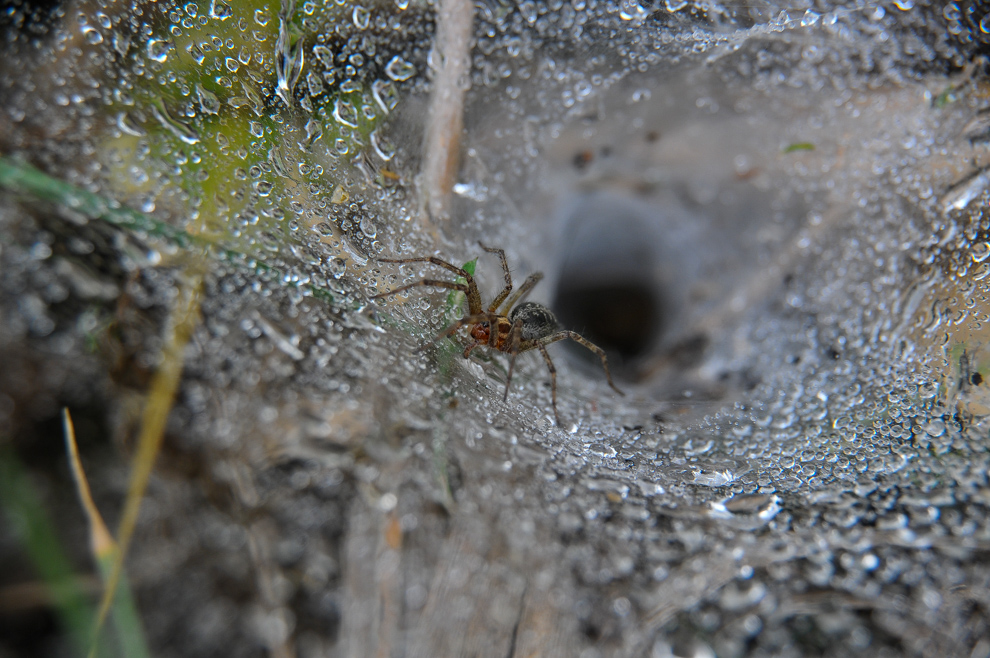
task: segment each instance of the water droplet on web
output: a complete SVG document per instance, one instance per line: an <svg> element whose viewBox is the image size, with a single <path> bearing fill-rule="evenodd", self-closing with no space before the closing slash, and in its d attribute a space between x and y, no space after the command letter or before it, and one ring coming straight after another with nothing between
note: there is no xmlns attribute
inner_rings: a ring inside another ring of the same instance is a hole
<svg viewBox="0 0 990 658"><path fill-rule="evenodd" d="M201 109L204 113L211 114L217 114L220 108L220 103L216 95L201 86L197 83L196 88Z"/></svg>
<svg viewBox="0 0 990 658"><path fill-rule="evenodd" d="M93 27L87 25L82 27L82 32L86 43L93 45L97 45L103 42L103 37L101 33Z"/></svg>
<svg viewBox="0 0 990 658"><path fill-rule="evenodd" d="M394 109L398 103L398 93L394 85L390 82L378 79L372 83L372 94L375 100L382 109L387 113Z"/></svg>
<svg viewBox="0 0 990 658"><path fill-rule="evenodd" d="M337 122L349 127L354 128L358 128L358 117L357 110L351 102L337 98L334 103L333 116Z"/></svg>
<svg viewBox="0 0 990 658"><path fill-rule="evenodd" d="M324 90L323 82L315 72L311 71L306 76L307 89L311 96L316 96L322 93Z"/></svg>
<svg viewBox="0 0 990 658"><path fill-rule="evenodd" d="M821 15L809 9L805 11L799 24L803 27L807 27L815 25L818 21Z"/></svg>
<svg viewBox="0 0 990 658"><path fill-rule="evenodd" d="M169 53L169 43L158 39L152 39L147 42L146 51L148 57L153 60L162 63L166 61Z"/></svg>
<svg viewBox="0 0 990 658"><path fill-rule="evenodd" d="M641 20L647 16L648 12L635 0L623 0L620 9L619 17L623 20L629 21L636 20Z"/></svg>
<svg viewBox="0 0 990 658"><path fill-rule="evenodd" d="M152 106L152 113L162 126L185 143L190 145L198 143L200 139L197 133L188 126L172 117L164 107L165 106Z"/></svg>
<svg viewBox="0 0 990 658"><path fill-rule="evenodd" d="M147 135L147 132L126 112L120 112L117 116L117 120L116 122L119 129L126 134L139 137Z"/></svg>
<svg viewBox="0 0 990 658"><path fill-rule="evenodd" d="M670 12L676 12L682 9L687 6L689 0L665 0L665 8Z"/></svg>
<svg viewBox="0 0 990 658"><path fill-rule="evenodd" d="M915 3L914 0L895 0L894 3L897 8L903 11L907 11L913 8Z"/></svg>
<svg viewBox="0 0 990 658"><path fill-rule="evenodd" d="M322 123L314 118L312 118L305 124L306 137L304 145L307 148L311 147L316 141L322 137L323 133L323 128Z"/></svg>
<svg viewBox="0 0 990 658"><path fill-rule="evenodd" d="M370 134L370 140L375 153L384 161L390 161L394 155L396 150L395 146L388 137L382 134L380 129L377 129Z"/></svg>
<svg viewBox="0 0 990 658"><path fill-rule="evenodd" d="M359 223L359 227L362 233L369 239L376 237L377 233L374 223L369 216L366 215L362 217Z"/></svg>
<svg viewBox="0 0 990 658"><path fill-rule="evenodd" d="M321 64L328 69L333 68L334 65L333 60L333 53L329 48L323 45L317 45L313 47L314 55Z"/></svg>
<svg viewBox="0 0 990 658"><path fill-rule="evenodd" d="M233 13L231 7L226 3L220 0L212 0L209 12L210 18L218 19L222 21L228 19Z"/></svg>
<svg viewBox="0 0 990 658"><path fill-rule="evenodd" d="M269 181L260 180L255 182L254 186L259 196L266 197L270 195L273 188L273 186Z"/></svg>
<svg viewBox="0 0 990 658"><path fill-rule="evenodd" d="M693 477L692 482L699 485L711 487L717 487L724 486L736 480L738 475L730 469L714 469L700 468L693 471Z"/></svg>
<svg viewBox="0 0 990 658"><path fill-rule="evenodd" d="M363 30L369 26L371 14L369 10L360 5L354 7L352 14L352 20L354 24L358 29Z"/></svg>
<svg viewBox="0 0 990 658"><path fill-rule="evenodd" d="M338 258L330 259L327 264L331 275L334 279L340 279L346 271L346 262L342 259Z"/></svg>
<svg viewBox="0 0 990 658"><path fill-rule="evenodd" d="M201 65L205 59L205 55L199 47L195 44L189 44L186 48L187 53L191 56L197 65Z"/></svg>
<svg viewBox="0 0 990 658"><path fill-rule="evenodd" d="M390 79L397 81L404 81L415 75L416 71L414 65L397 55L388 62L384 70Z"/></svg>

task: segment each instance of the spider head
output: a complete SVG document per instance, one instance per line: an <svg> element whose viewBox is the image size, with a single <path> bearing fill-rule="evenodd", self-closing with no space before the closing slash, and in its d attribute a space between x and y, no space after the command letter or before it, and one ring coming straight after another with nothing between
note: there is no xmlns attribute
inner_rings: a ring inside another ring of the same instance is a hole
<svg viewBox="0 0 990 658"><path fill-rule="evenodd" d="M476 340L484 344L488 343L490 336L490 327L488 322L481 322L472 326L470 330L470 335Z"/></svg>
<svg viewBox="0 0 990 658"><path fill-rule="evenodd" d="M558 327L555 315L546 307L534 302L524 302L514 307L509 315L509 319L513 324L517 321L521 321L521 339L526 340L533 340L546 337L553 333Z"/></svg>

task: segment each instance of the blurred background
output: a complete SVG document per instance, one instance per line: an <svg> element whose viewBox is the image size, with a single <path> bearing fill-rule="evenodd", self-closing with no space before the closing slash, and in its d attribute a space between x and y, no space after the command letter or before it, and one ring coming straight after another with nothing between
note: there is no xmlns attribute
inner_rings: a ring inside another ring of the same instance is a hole
<svg viewBox="0 0 990 658"><path fill-rule="evenodd" d="M0 20L0 633L0 656L137 656L990 656L987 298L990 161L990 12L978 2L822 2L564 1L103 2L6 2ZM545 275L529 298L551 308L562 326L604 348L622 397L609 388L597 356L569 340L547 348L556 369L557 425L548 368L536 352L520 354L504 401L508 356L481 346L462 359L467 334L430 342L467 311L459 292L425 286L376 300L371 297L425 278L453 282L458 275L430 264L378 260L435 256L474 273L486 304L505 284L499 260L479 245L504 248L515 286L537 270ZM65 408L72 416L76 442L66 444Z"/></svg>

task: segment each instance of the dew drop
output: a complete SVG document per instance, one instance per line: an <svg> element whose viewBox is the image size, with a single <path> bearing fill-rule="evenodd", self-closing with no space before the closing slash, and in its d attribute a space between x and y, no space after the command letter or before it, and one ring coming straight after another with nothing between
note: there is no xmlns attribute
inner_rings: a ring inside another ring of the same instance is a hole
<svg viewBox="0 0 990 658"><path fill-rule="evenodd" d="M624 0L621 5L619 16L623 20L629 21L636 20L641 20L649 14L639 3L634 0Z"/></svg>
<svg viewBox="0 0 990 658"><path fill-rule="evenodd" d="M367 238L372 239L376 237L377 233L375 226L370 217L364 216L360 221L359 226L360 230Z"/></svg>
<svg viewBox="0 0 990 658"><path fill-rule="evenodd" d="M380 130L377 129L371 133L370 138L371 144L375 152L382 160L387 162L394 157L396 149L395 145L386 136L381 134Z"/></svg>
<svg viewBox="0 0 990 658"><path fill-rule="evenodd" d="M126 112L120 112L117 116L117 120L116 122L119 129L126 134L139 137L144 136L148 133L137 124L133 118Z"/></svg>
<svg viewBox="0 0 990 658"><path fill-rule="evenodd" d="M532 24L536 22L538 15L536 6L532 1L528 0L522 3L519 7L520 12L528 23Z"/></svg>
<svg viewBox="0 0 990 658"><path fill-rule="evenodd" d="M335 100L333 114L335 120L344 125L353 128L358 128L358 116L356 108L348 101L342 100L339 98Z"/></svg>
<svg viewBox="0 0 990 658"><path fill-rule="evenodd" d="M314 72L310 71L306 77L306 82L309 93L312 96L316 96L320 94L324 91L324 86L322 81L318 75Z"/></svg>
<svg viewBox="0 0 990 658"><path fill-rule="evenodd" d="M323 133L323 128L321 123L314 118L311 118L305 126L306 134L306 139L304 145L307 148L311 147L313 143L314 143L322 137Z"/></svg>
<svg viewBox="0 0 990 658"><path fill-rule="evenodd" d="M983 242L975 245L971 248L971 258L976 263L980 263L990 257L990 243Z"/></svg>
<svg viewBox="0 0 990 658"><path fill-rule="evenodd" d="M670 12L676 12L682 9L687 6L688 2L687 0L665 0L665 8Z"/></svg>
<svg viewBox="0 0 990 658"><path fill-rule="evenodd" d="M199 136L188 126L173 118L164 107L152 106L152 113L160 124L185 143L190 145L198 143L200 140Z"/></svg>
<svg viewBox="0 0 990 658"><path fill-rule="evenodd" d="M156 39L150 39L146 47L146 52L148 57L155 61L164 62L167 60L169 50L169 46L168 42Z"/></svg>
<svg viewBox="0 0 990 658"><path fill-rule="evenodd" d="M385 71L389 78L396 81L404 81L415 75L416 71L415 67L409 62L396 55L390 60L386 66Z"/></svg>
<svg viewBox="0 0 990 658"><path fill-rule="evenodd" d="M342 259L338 258L334 258L327 263L331 276L335 279L340 279L346 271L346 262Z"/></svg>
<svg viewBox="0 0 990 658"><path fill-rule="evenodd" d="M203 112L209 114L217 114L220 107L220 103L216 95L201 86L197 83L196 88L200 106Z"/></svg>
<svg viewBox="0 0 990 658"><path fill-rule="evenodd" d="M356 5L353 10L352 15L352 20L354 24L358 29L363 30L369 26L371 14L369 10L360 5Z"/></svg>
<svg viewBox="0 0 990 658"><path fill-rule="evenodd" d="M395 88L390 82L379 79L372 83L372 93L375 100L378 104L386 113L395 108L398 103L398 93Z"/></svg>
<svg viewBox="0 0 990 658"><path fill-rule="evenodd" d="M130 46L130 41L127 37L120 33L115 33L113 37L113 49L122 57L126 56Z"/></svg>
<svg viewBox="0 0 990 658"><path fill-rule="evenodd" d="M333 68L333 53L329 48L323 45L317 45L313 47L313 55L327 68Z"/></svg>
<svg viewBox="0 0 990 658"><path fill-rule="evenodd" d="M85 40L88 44L97 45L103 42L103 35L97 30L89 26L84 26L82 30Z"/></svg>
<svg viewBox="0 0 990 658"><path fill-rule="evenodd" d="M205 58L205 54L203 52L198 46L194 44L190 44L186 49L189 54L197 65L202 65Z"/></svg>
<svg viewBox="0 0 990 658"><path fill-rule="evenodd" d="M224 2L217 0L212 0L209 13L211 18L218 19L222 21L230 17L233 13L231 7Z"/></svg>

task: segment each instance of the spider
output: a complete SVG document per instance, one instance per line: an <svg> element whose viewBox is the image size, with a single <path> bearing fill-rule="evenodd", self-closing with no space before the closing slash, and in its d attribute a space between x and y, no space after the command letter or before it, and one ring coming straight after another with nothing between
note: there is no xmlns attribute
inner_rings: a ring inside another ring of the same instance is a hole
<svg viewBox="0 0 990 658"><path fill-rule="evenodd" d="M483 346L511 355L503 401L507 399L517 354L535 349L539 350L550 373L554 415L558 426L562 425L557 410L556 370L546 349L547 345L566 339L574 340L599 356L609 384L620 396L625 394L613 383L605 351L576 332L559 328L556 318L549 308L537 303L522 301L543 277L541 272L532 273L514 293L513 286L504 250L499 248L491 248L479 243L482 249L499 257L503 271L505 285L485 311L476 282L470 273L448 262L434 256L399 259L378 259L382 263L430 263L443 268L463 278L464 283L432 279L425 279L373 296L376 299L397 294L413 288L423 286L447 289L464 293L468 304L468 313L434 338L429 344L451 335L467 325L472 342L464 349L463 356L467 359L475 348Z"/></svg>

